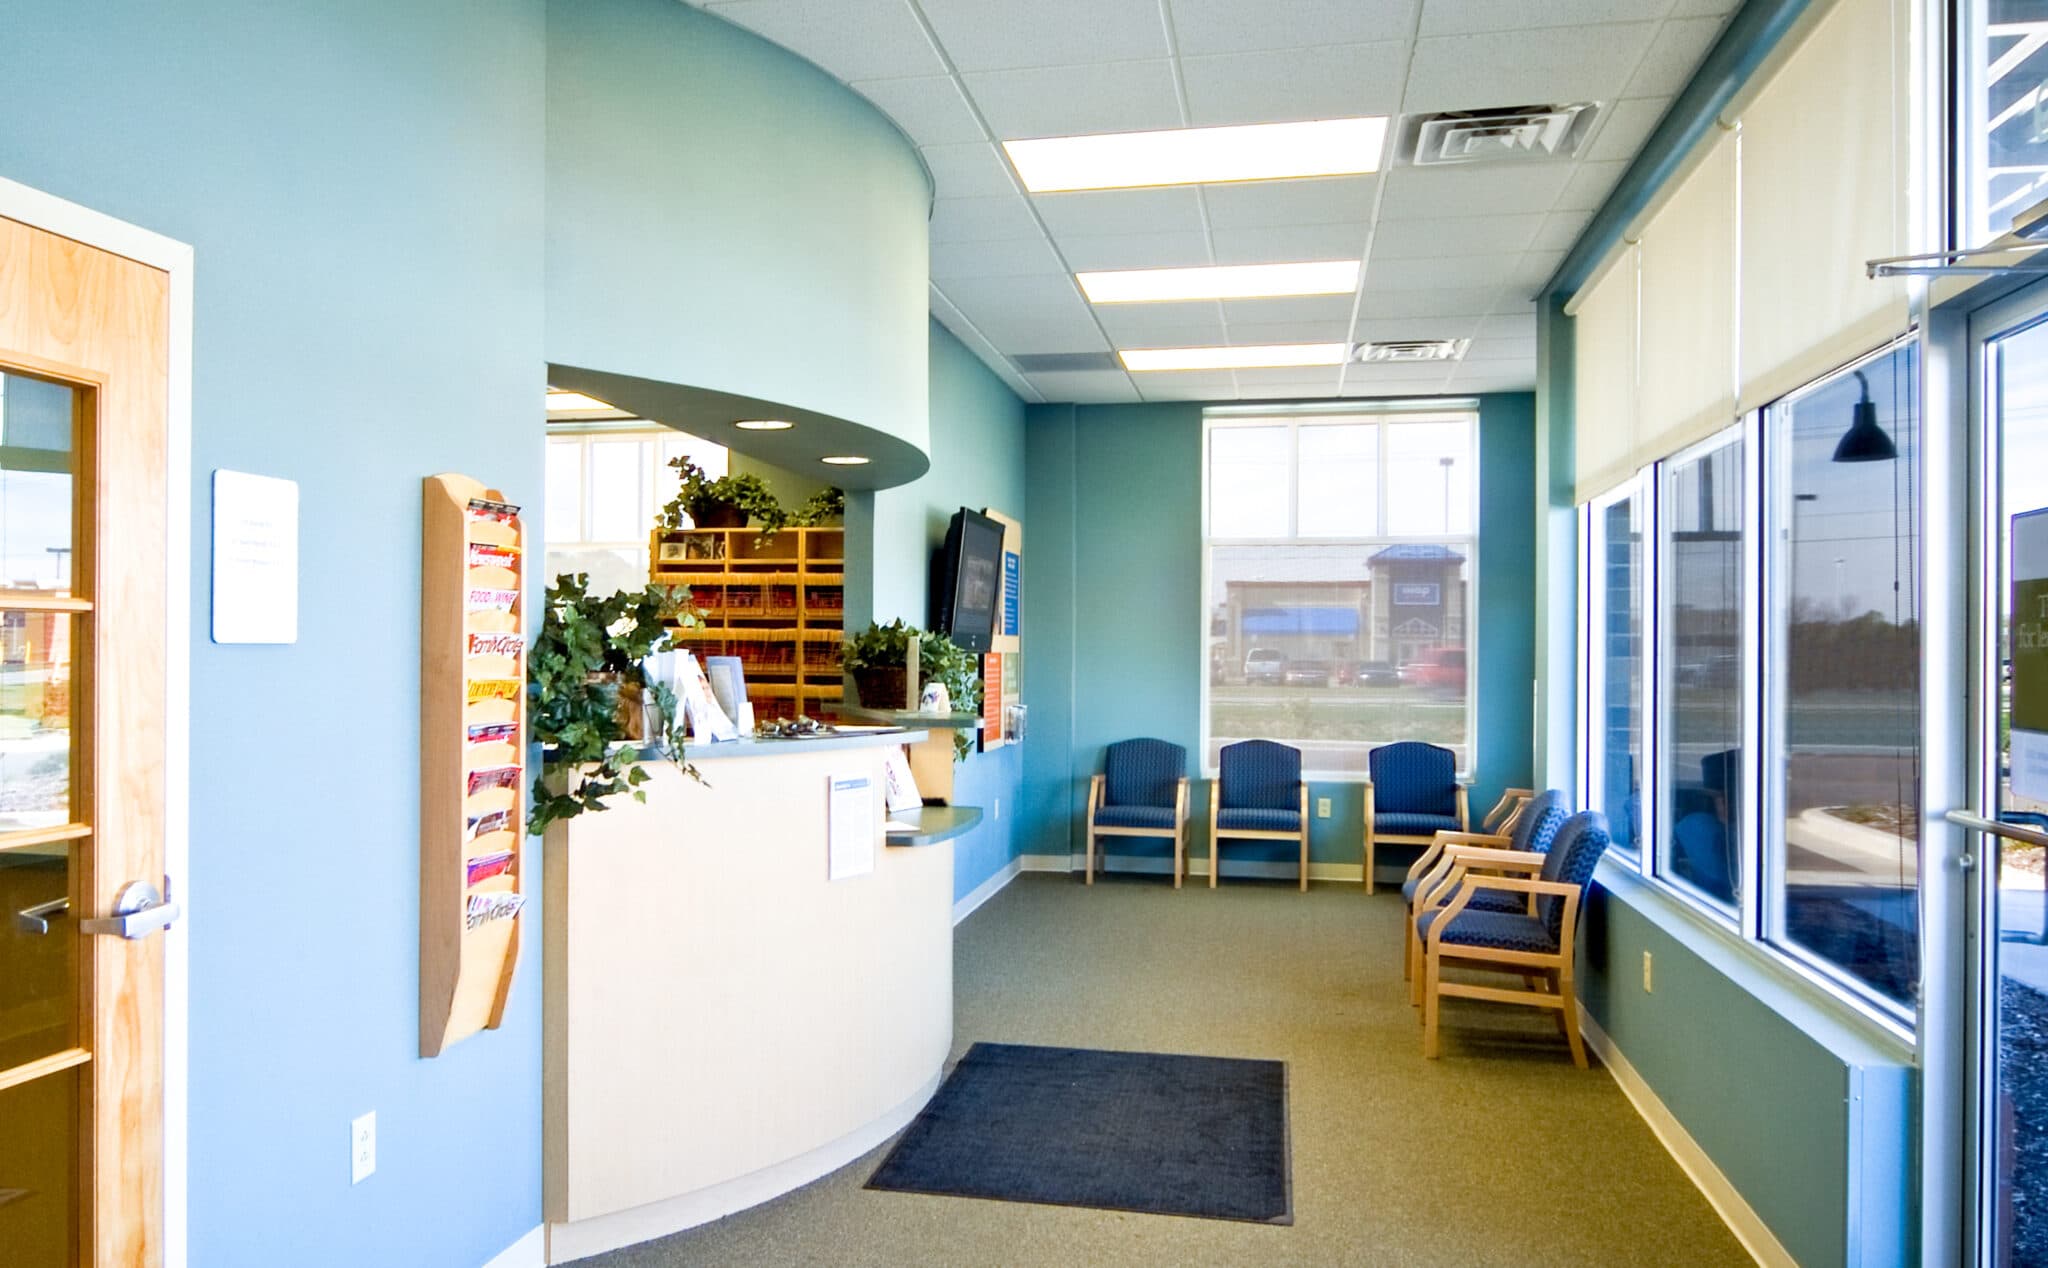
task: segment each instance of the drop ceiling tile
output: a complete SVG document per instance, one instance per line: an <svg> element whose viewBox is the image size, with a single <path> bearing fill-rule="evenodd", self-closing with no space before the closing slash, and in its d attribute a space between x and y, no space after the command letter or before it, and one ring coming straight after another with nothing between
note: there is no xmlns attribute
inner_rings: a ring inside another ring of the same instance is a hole
<svg viewBox="0 0 2048 1268"><path fill-rule="evenodd" d="M1544 220L1543 214L1531 212L1496 215L1465 216L1389 221L1381 225L1372 242L1373 261L1418 259L1477 254L1502 254L1520 251L1527 247Z"/></svg>
<svg viewBox="0 0 2048 1268"><path fill-rule="evenodd" d="M1548 211L1573 174L1573 163L1555 162L1520 164L1480 164L1440 167L1403 167L1386 174L1387 189L1381 205L1382 220L1419 219L1439 220L1447 217Z"/></svg>
<svg viewBox="0 0 2048 1268"><path fill-rule="evenodd" d="M1532 5L1529 0L1425 0L1419 34L1424 37L1524 30L1534 27L1586 25L1662 20L1669 6L1669 0L1541 0L1540 5Z"/></svg>
<svg viewBox="0 0 2048 1268"><path fill-rule="evenodd" d="M967 71L1081 64L1166 57L1170 50L1156 0L1035 0L1030 4L997 4L982 0L921 0L923 11L958 69Z"/></svg>
<svg viewBox="0 0 2048 1268"><path fill-rule="evenodd" d="M1287 225L1363 222L1370 214L1378 177L1364 176L1208 185L1202 187L1211 226L1218 229L1260 228Z"/></svg>
<svg viewBox="0 0 2048 1268"><path fill-rule="evenodd" d="M1198 232L1149 234L1063 234L1058 239L1060 251L1075 271L1195 267L1211 264L1206 236Z"/></svg>
<svg viewBox="0 0 2048 1268"><path fill-rule="evenodd" d="M1243 52L1212 56L1183 56L1181 69L1188 100L1189 121L1197 127L1392 114L1399 109L1409 46L1401 41L1377 43L1310 47L1277 52Z"/></svg>
<svg viewBox="0 0 2048 1268"><path fill-rule="evenodd" d="M1478 377L1460 375L1449 381L1448 390L1453 393L1474 395L1508 392L1524 392L1532 390L1535 385L1536 376L1533 364L1524 372Z"/></svg>
<svg viewBox="0 0 2048 1268"><path fill-rule="evenodd" d="M1226 341L1226 331L1222 314L1214 302L1193 303L1112 305L1094 306L1095 317L1117 348L1183 347L1216 345Z"/></svg>
<svg viewBox="0 0 2048 1268"><path fill-rule="evenodd" d="M934 244L976 241L1011 240L1039 236L1043 233L1023 195L1012 194L1003 196L970 198L941 198L934 202L930 225L930 239Z"/></svg>
<svg viewBox="0 0 2048 1268"><path fill-rule="evenodd" d="M1010 305L998 304L962 306L963 313L1004 354L1017 355L1108 351L1108 345L1094 325L1084 318L1034 314Z"/></svg>
<svg viewBox="0 0 2048 1268"><path fill-rule="evenodd" d="M1530 295L1537 293L1555 274L1564 257L1564 251L1533 251L1525 254L1508 275L1508 286L1510 290Z"/></svg>
<svg viewBox="0 0 2048 1268"><path fill-rule="evenodd" d="M986 135L951 76L857 81L850 85L875 104L920 145L937 145L987 140Z"/></svg>
<svg viewBox="0 0 2048 1268"><path fill-rule="evenodd" d="M1552 213L1546 216L1535 237L1530 244L1531 249L1568 251L1577 241L1591 219L1591 211L1566 211Z"/></svg>
<svg viewBox="0 0 2048 1268"><path fill-rule="evenodd" d="M1362 221L1346 223L1273 226L1268 228L1216 229L1211 234L1218 264L1278 263L1360 258L1368 236L1367 224Z"/></svg>
<svg viewBox="0 0 2048 1268"><path fill-rule="evenodd" d="M1571 176L1554 206L1557 211L1596 211L1630 164L1623 161L1584 161L1572 165Z"/></svg>
<svg viewBox="0 0 2048 1268"><path fill-rule="evenodd" d="M1467 351L1463 360L1467 364L1507 360L1512 361L1527 361L1532 367L1536 351L1535 337L1533 331L1526 336L1507 338L1492 338L1474 339Z"/></svg>
<svg viewBox="0 0 2048 1268"><path fill-rule="evenodd" d="M1231 343L1245 345L1303 343L1347 342L1349 321L1345 319L1321 319L1286 322L1265 322L1231 321L1228 327L1228 338Z"/></svg>
<svg viewBox="0 0 2048 1268"><path fill-rule="evenodd" d="M1004 240L935 242L931 248L930 277L940 281L970 277L1059 276L1065 272L1049 242L1041 236L1029 238Z"/></svg>
<svg viewBox="0 0 2048 1268"><path fill-rule="evenodd" d="M1199 233L1205 228L1195 187L1186 187L1057 193L1032 196L1037 211L1056 240L1066 235L1134 234L1150 232Z"/></svg>
<svg viewBox="0 0 2048 1268"><path fill-rule="evenodd" d="M1182 118L1170 60L1158 60L969 73L962 76L969 94L996 136L1004 140L1094 133L1167 129L1181 126Z"/></svg>
<svg viewBox="0 0 2048 1268"><path fill-rule="evenodd" d="M1312 48L1320 45L1406 39L1413 31L1415 0L1259 0L1258 4L1238 0L1171 0L1170 10L1179 49L1185 55L1276 49Z"/></svg>
<svg viewBox="0 0 2048 1268"><path fill-rule="evenodd" d="M1522 30L1428 38L1417 40L1401 109L1408 113L1583 100L1610 100L1616 98L1656 32L1658 23L1642 22Z"/></svg>
<svg viewBox="0 0 2048 1268"><path fill-rule="evenodd" d="M937 197L942 199L1007 195L1017 193L1017 187L1012 181L1009 166L998 147L987 142L923 146L921 152L933 175Z"/></svg>
<svg viewBox="0 0 2048 1268"><path fill-rule="evenodd" d="M1741 6L1741 0L1677 0L1669 16L1673 18L1710 15L1723 15L1730 14Z"/></svg>
<svg viewBox="0 0 2048 1268"><path fill-rule="evenodd" d="M1480 318L1468 334L1475 339L1520 338L1535 339L1535 315L1533 307L1524 306L1520 311L1510 312L1503 310Z"/></svg>
<svg viewBox="0 0 2048 1268"><path fill-rule="evenodd" d="M1380 259L1376 253L1368 266L1365 287L1369 298L1396 291L1460 289L1495 289L1510 275L1521 257L1519 253L1510 255L1482 255L1474 254L1422 259Z"/></svg>
<svg viewBox="0 0 2048 1268"><path fill-rule="evenodd" d="M788 48L845 80L855 80L937 75L945 72L944 65L908 5L901 0L835 0L824 5L813 0L724 0L707 5L708 10Z"/></svg>
<svg viewBox="0 0 2048 1268"><path fill-rule="evenodd" d="M1235 380L1227 375L1217 376L1146 373L1132 376L1140 395L1147 401L1230 401L1238 399Z"/></svg>
<svg viewBox="0 0 2048 1268"><path fill-rule="evenodd" d="M1384 292L1368 290L1359 309L1361 317L1381 318L1434 317L1476 317L1496 311L1502 289L1497 285L1474 288L1410 290Z"/></svg>
<svg viewBox="0 0 2048 1268"><path fill-rule="evenodd" d="M1328 322L1331 333L1326 337L1332 340L1341 339L1344 326L1350 319L1354 298L1351 294L1253 299L1220 300L1226 322L1234 329L1241 324Z"/></svg>
<svg viewBox="0 0 2048 1268"><path fill-rule="evenodd" d="M1471 337L1478 319L1470 315L1391 317L1374 315L1368 310L1362 310L1359 320L1354 325L1352 333L1353 342L1446 339Z"/></svg>
<svg viewBox="0 0 2048 1268"><path fill-rule="evenodd" d="M1122 402L1138 402L1140 398L1128 375L1119 370L1088 372L1048 372L1031 374L1026 377L1047 402L1103 403Z"/></svg>
<svg viewBox="0 0 2048 1268"><path fill-rule="evenodd" d="M1591 143L1582 153L1587 160L1626 160L1634 158L1670 105L1670 97L1646 97L1619 101L1603 106Z"/></svg>
<svg viewBox="0 0 2048 1268"><path fill-rule="evenodd" d="M1725 24L1721 17L1695 17L1665 22L1658 31L1623 92L1626 97L1673 96L1684 87Z"/></svg>
<svg viewBox="0 0 2048 1268"><path fill-rule="evenodd" d="M1338 399L1340 395L1337 377L1334 368L1327 377L1312 379L1273 377L1274 371L1238 371L1238 400L1310 401Z"/></svg>

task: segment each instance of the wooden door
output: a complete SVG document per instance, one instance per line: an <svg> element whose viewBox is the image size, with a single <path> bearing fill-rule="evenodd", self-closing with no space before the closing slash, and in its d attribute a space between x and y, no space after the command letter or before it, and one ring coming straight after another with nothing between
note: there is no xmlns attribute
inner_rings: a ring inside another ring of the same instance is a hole
<svg viewBox="0 0 2048 1268"><path fill-rule="evenodd" d="M70 1264L155 1266L163 1261L163 936L91 936L88 927L115 914L116 896L132 881L165 888L166 531L169 275L155 269L0 217L0 1259L15 1268Z"/></svg>

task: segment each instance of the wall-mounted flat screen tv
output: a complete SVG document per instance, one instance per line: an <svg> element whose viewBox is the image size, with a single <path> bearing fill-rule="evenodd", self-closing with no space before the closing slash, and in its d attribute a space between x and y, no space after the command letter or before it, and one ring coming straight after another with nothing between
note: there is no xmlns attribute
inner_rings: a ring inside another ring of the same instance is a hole
<svg viewBox="0 0 2048 1268"><path fill-rule="evenodd" d="M966 650L979 653L991 649L997 611L1001 602L1003 529L998 520L963 507L952 518L935 575L933 628Z"/></svg>

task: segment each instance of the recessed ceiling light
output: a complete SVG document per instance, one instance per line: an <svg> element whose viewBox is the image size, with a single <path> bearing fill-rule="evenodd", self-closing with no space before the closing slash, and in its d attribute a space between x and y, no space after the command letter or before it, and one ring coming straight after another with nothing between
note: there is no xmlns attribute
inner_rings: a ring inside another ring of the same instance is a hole
<svg viewBox="0 0 2048 1268"><path fill-rule="evenodd" d="M1046 138L1005 142L1004 147L1026 189L1032 193L1365 174L1378 170L1388 124L1384 116L1313 121Z"/></svg>
<svg viewBox="0 0 2048 1268"><path fill-rule="evenodd" d="M1358 259L1295 263L1085 272L1075 274L1088 300L1095 304L1108 304L1334 294L1349 294L1356 290L1361 263Z"/></svg>
<svg viewBox="0 0 2048 1268"><path fill-rule="evenodd" d="M734 426L741 429L756 431L775 431L788 430L794 427L794 423L785 420L771 419L751 419L735 421Z"/></svg>
<svg viewBox="0 0 2048 1268"><path fill-rule="evenodd" d="M1122 350L1118 354L1127 370L1135 372L1218 370L1311 366L1337 366L1347 362L1351 351L1349 343L1332 343L1225 346Z"/></svg>
<svg viewBox="0 0 2048 1268"><path fill-rule="evenodd" d="M856 455L834 455L821 457L821 461L829 465L851 466L864 465L870 462L869 458Z"/></svg>
<svg viewBox="0 0 2048 1268"><path fill-rule="evenodd" d="M615 406L583 393L567 390L549 389L546 395L546 410L553 412L613 411Z"/></svg>

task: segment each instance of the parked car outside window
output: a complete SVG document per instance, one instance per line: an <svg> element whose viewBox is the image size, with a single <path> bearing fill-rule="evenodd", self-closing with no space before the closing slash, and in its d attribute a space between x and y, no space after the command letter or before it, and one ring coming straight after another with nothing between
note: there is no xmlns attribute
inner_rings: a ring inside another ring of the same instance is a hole
<svg viewBox="0 0 2048 1268"><path fill-rule="evenodd" d="M1248 652L1244 666L1244 675L1247 683L1279 684L1284 681L1286 658L1276 649L1255 647Z"/></svg>

